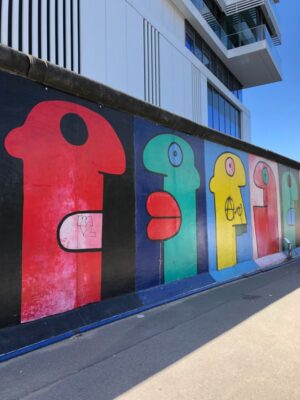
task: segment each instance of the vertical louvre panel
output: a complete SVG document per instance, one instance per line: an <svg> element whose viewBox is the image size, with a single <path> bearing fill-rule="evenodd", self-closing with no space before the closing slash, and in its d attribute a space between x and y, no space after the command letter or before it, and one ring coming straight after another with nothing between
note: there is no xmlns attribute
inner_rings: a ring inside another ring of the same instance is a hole
<svg viewBox="0 0 300 400"><path fill-rule="evenodd" d="M8 46L11 46L12 44L12 18L13 4L13 0L9 0L8 3L8 36L7 43L8 41Z"/></svg>
<svg viewBox="0 0 300 400"><path fill-rule="evenodd" d="M147 101L149 97L149 91L148 93L149 87L148 81L149 77L148 58L148 24L146 20L144 20L144 99Z"/></svg>
<svg viewBox="0 0 300 400"><path fill-rule="evenodd" d="M47 0L42 0L41 3L41 21L40 25L41 29L41 58L45 60L48 60L48 24L47 11L48 13L47 6Z"/></svg>
<svg viewBox="0 0 300 400"><path fill-rule="evenodd" d="M147 55L149 67L149 75L148 79L149 89L149 97L148 101L152 104L153 104L153 67L152 69L153 65L152 63L153 57L152 50L153 46L152 33L152 25L148 23L147 25L148 33L148 53Z"/></svg>
<svg viewBox="0 0 300 400"><path fill-rule="evenodd" d="M80 0L0 0L0 42L16 49L33 55L60 65L77 72L80 72Z"/></svg>
<svg viewBox="0 0 300 400"><path fill-rule="evenodd" d="M160 76L159 53L159 33L148 21L144 19L144 100L152 104L159 106L160 104Z"/></svg>
<svg viewBox="0 0 300 400"><path fill-rule="evenodd" d="M32 48L31 52L34 56L38 57L39 47L39 38L38 21L39 1L40 0L32 0L31 19L31 48Z"/></svg>
<svg viewBox="0 0 300 400"><path fill-rule="evenodd" d="M64 66L64 62L65 58L64 53L64 0L58 0L57 3L57 37L58 55L58 59L57 63L62 66Z"/></svg>
<svg viewBox="0 0 300 400"><path fill-rule="evenodd" d="M73 42L72 50L73 48L72 57L73 63L72 67L72 71L79 72L79 36L78 17L78 13L79 1L77 0L73 0L72 5L72 11L71 9L72 15L72 21L71 25L72 29L72 44Z"/></svg>
<svg viewBox="0 0 300 400"><path fill-rule="evenodd" d="M78 59L77 57L78 63L78 73L82 72L81 71L81 44L80 37L81 39L80 32L81 26L80 15L81 9L80 11L81 4L81 0L77 0L77 18L78 16L77 23L77 27L78 33L77 37L78 41L78 48L77 46L78 52ZM75 23L76 25L76 20Z"/></svg>
<svg viewBox="0 0 300 400"><path fill-rule="evenodd" d="M11 21L12 21L11 34L12 38L11 39L11 46L17 49L19 48L19 5L20 1L18 0L11 0L11 10L12 14Z"/></svg>
<svg viewBox="0 0 300 400"><path fill-rule="evenodd" d="M6 45L8 44L8 39L9 13L9 0L2 0L1 17L1 42Z"/></svg>
<svg viewBox="0 0 300 400"><path fill-rule="evenodd" d="M49 28L48 26L49 33L50 51L50 55L49 59L52 63L56 63L56 12L56 0L49 0Z"/></svg>
<svg viewBox="0 0 300 400"><path fill-rule="evenodd" d="M159 54L160 44L159 33L156 29L155 34L156 32L156 85L157 103L156 103L159 107L161 103L160 96L160 65Z"/></svg>
<svg viewBox="0 0 300 400"><path fill-rule="evenodd" d="M201 123L201 74L199 70L193 65L191 66L192 70L192 117L195 122L200 123Z"/></svg>
<svg viewBox="0 0 300 400"><path fill-rule="evenodd" d="M20 41L22 44L22 48L21 46L20 50L26 53L29 53L29 0L23 0L22 3L22 17L20 16L22 19L21 36ZM20 45L20 43L19 42L19 47Z"/></svg>
<svg viewBox="0 0 300 400"><path fill-rule="evenodd" d="M72 44L71 39L71 6L70 4L71 0L65 0L65 46L66 64L66 68L71 69L71 48Z"/></svg>

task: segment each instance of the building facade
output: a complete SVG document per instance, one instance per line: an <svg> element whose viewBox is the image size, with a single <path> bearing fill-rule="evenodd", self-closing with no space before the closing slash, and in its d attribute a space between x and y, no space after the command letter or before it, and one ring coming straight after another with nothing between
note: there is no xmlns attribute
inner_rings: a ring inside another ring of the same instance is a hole
<svg viewBox="0 0 300 400"><path fill-rule="evenodd" d="M281 80L280 61L275 47L281 42L275 0L1 0L0 5L0 42L14 48L57 64L176 114L243 140L251 141L250 114L242 100L242 91L247 88Z"/></svg>

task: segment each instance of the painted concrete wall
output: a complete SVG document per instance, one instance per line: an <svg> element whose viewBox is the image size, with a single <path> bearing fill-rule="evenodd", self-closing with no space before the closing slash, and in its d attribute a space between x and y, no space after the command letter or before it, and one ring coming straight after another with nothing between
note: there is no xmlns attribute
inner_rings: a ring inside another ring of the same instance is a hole
<svg viewBox="0 0 300 400"><path fill-rule="evenodd" d="M122 111L113 110L1 71L0 83L3 93L0 100L0 238L0 323L2 328L48 317L127 294L133 294L140 305L151 304L157 300L185 292L191 288L198 288L232 279L282 261L286 256L283 252L283 238L288 238L295 249L300 246L300 172L266 159L180 132Z"/></svg>

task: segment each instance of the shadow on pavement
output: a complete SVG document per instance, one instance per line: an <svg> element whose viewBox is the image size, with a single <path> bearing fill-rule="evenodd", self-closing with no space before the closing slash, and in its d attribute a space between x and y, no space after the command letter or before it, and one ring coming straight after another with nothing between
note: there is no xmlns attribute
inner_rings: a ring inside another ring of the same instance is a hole
<svg viewBox="0 0 300 400"><path fill-rule="evenodd" d="M108 400L113 399L189 354L300 287L300 262L294 261L289 265L217 288L149 311L142 315L134 316L26 355L0 365L0 398L4 400L17 399L63 399L82 400L95 399Z"/></svg>

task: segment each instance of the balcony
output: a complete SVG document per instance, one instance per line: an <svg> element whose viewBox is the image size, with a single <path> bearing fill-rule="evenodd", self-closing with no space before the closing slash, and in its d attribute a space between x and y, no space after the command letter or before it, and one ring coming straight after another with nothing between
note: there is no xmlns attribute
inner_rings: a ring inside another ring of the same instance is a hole
<svg viewBox="0 0 300 400"><path fill-rule="evenodd" d="M226 45L228 50L243 46L262 41L267 41L269 47L279 67L281 67L281 60L277 49L273 42L266 26L267 25L261 25L253 28L247 28L236 33L229 35L224 38L224 42Z"/></svg>
<svg viewBox="0 0 300 400"><path fill-rule="evenodd" d="M274 38L271 38L266 25L260 25L250 29L246 24L241 24L241 30L230 35L227 34L203 0L172 0L173 2L200 35L223 62L232 72L241 83L244 88L275 82L282 80L279 55L274 43ZM271 6L269 0L258 0L266 2Z"/></svg>
<svg viewBox="0 0 300 400"><path fill-rule="evenodd" d="M281 72L281 60L277 48L274 44L267 28L264 24L253 28L248 28L236 33L227 36L226 43L228 51L228 65L237 78L242 82L244 87L249 87L279 81L282 79Z"/></svg>
<svg viewBox="0 0 300 400"><path fill-rule="evenodd" d="M269 28L272 33L272 37L271 39L275 45L281 44L281 38L280 31L278 25L279 16L276 4L277 4L279 0L222 0L217 2L222 5L221 9L227 17L234 14L240 13L246 10L252 9L256 7L260 7L268 23ZM209 9L204 0L191 0L191 1L201 14L212 29L218 36L222 40L226 34L214 15L210 9Z"/></svg>

